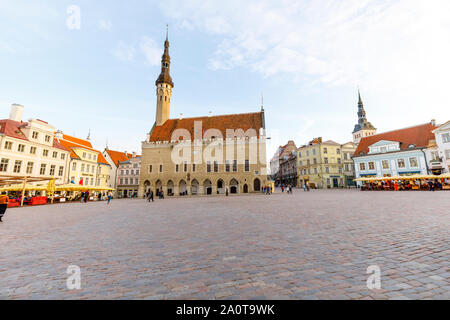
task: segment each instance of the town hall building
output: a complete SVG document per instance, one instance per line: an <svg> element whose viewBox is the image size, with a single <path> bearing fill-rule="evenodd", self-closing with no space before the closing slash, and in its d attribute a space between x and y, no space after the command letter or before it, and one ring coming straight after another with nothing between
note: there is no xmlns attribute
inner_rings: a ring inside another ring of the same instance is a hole
<svg viewBox="0 0 450 320"><path fill-rule="evenodd" d="M210 115L191 118L170 118L171 97L174 84L170 75L169 41L166 35L162 60L161 72L156 81L156 117L155 122L145 141L142 142L142 153L139 192L140 197L150 190L163 192L165 196L227 194L259 192L267 183L266 145L264 108L257 112L214 116Z"/></svg>

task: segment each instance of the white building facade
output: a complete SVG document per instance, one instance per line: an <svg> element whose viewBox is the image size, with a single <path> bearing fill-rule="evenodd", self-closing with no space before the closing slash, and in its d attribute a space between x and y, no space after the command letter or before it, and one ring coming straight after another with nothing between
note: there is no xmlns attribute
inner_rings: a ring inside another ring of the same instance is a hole
<svg viewBox="0 0 450 320"><path fill-rule="evenodd" d="M450 120L437 128L433 132L435 136L437 150L434 152L437 152L435 159L437 163L442 169L442 173L450 173Z"/></svg>
<svg viewBox="0 0 450 320"><path fill-rule="evenodd" d="M55 137L55 128L43 120L35 119L31 119L27 122L22 122L23 106L14 103L11 108L10 118L6 119L0 120L0 175L7 176L23 176L43 178L54 178L57 184L67 183L68 179L68 169L70 158L70 152L63 146L59 143Z"/></svg>

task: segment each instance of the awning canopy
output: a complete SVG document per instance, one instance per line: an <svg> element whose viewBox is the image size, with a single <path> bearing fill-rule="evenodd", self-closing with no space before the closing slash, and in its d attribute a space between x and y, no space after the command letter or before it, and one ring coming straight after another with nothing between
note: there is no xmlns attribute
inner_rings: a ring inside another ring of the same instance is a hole
<svg viewBox="0 0 450 320"><path fill-rule="evenodd" d="M367 177L354 179L354 181L367 182L393 180L420 180L441 179L450 179L450 175L448 172L447 174L435 175L424 175L416 174L407 176L403 176L381 177Z"/></svg>

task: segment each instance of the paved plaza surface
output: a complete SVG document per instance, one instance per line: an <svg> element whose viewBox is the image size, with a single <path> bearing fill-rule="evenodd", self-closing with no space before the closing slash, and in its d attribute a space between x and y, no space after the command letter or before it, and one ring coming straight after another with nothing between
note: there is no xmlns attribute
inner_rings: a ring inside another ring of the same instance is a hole
<svg viewBox="0 0 450 320"><path fill-rule="evenodd" d="M61 204L8 210L0 227L0 299L450 299L450 192L362 192L354 190L314 190L310 192L295 190L294 194L253 195L164 199L149 203L143 200L113 200L110 206L103 202ZM81 290L68 290L66 285L68 265L78 265L81 269ZM381 290L368 290L366 269L372 265L379 266L381 271Z"/></svg>

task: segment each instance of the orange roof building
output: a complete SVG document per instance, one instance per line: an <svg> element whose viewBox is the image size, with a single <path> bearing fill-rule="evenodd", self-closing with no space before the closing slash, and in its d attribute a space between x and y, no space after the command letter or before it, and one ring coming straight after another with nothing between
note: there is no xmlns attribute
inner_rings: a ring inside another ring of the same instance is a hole
<svg viewBox="0 0 450 320"><path fill-rule="evenodd" d="M118 176L117 171L119 167L120 163L125 162L133 158L140 157L140 155L137 155L135 152L131 153L112 150L107 147L103 152L104 159L108 162L111 167L111 173L110 171L111 179L111 187L116 188L117 190L118 184Z"/></svg>
<svg viewBox="0 0 450 320"><path fill-rule="evenodd" d="M426 155L427 148L432 145L435 138L433 131L436 127L434 122L432 122L405 128L386 132L362 138L353 156L355 167L356 178L365 177L404 176L416 174L431 174L430 161Z"/></svg>
<svg viewBox="0 0 450 320"><path fill-rule="evenodd" d="M94 149L89 139L82 139L65 134L58 130L55 135L58 142L65 148L70 151L69 178L69 182L89 186L111 187L111 178L110 176L111 166L100 151Z"/></svg>

